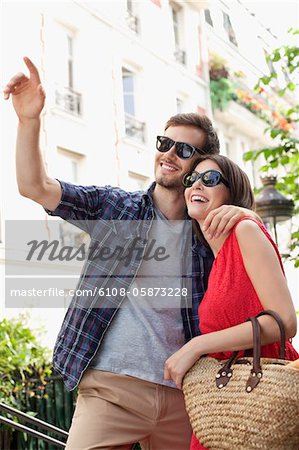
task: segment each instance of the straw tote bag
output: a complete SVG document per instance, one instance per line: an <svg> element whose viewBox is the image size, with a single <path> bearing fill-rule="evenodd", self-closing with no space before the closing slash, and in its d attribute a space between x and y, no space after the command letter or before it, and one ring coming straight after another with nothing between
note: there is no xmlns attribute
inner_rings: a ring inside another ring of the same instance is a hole
<svg viewBox="0 0 299 450"><path fill-rule="evenodd" d="M285 332L282 320L278 314L272 311L264 311L255 317L249 318L252 324L254 340L253 349L253 358L238 358L238 352L234 352L231 358L225 362L209 357L203 357L188 371L183 380L183 390L186 407L194 433L202 445L210 449L248 450L255 449L280 450L299 450L299 370L285 366L290 362L285 360ZM279 359L260 358L261 350L260 324L256 318L262 315L271 315L279 325L281 336L281 342Z"/></svg>

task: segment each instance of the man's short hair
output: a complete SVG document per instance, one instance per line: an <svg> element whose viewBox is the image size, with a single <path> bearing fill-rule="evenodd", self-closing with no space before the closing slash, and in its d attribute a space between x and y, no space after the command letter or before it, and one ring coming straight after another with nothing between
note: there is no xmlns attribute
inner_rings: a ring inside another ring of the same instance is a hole
<svg viewBox="0 0 299 450"><path fill-rule="evenodd" d="M206 136L205 144L203 150L208 154L215 154L219 153L220 147L218 136L214 128L210 119L206 115L195 113L180 113L171 117L167 122L165 126L165 131L172 126L177 126L181 125L188 126L192 126L198 128L204 132Z"/></svg>

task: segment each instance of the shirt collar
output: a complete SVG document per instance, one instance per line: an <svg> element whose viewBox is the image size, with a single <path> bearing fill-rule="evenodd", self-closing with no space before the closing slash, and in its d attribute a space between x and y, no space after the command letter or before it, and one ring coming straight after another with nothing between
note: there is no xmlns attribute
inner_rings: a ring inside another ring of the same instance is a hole
<svg viewBox="0 0 299 450"><path fill-rule="evenodd" d="M145 203L145 204L149 204L150 206L154 207L153 198L153 193L156 186L156 182L152 182L149 187L143 194L142 196ZM190 216L187 214L187 210L186 213L185 220L191 220Z"/></svg>
<svg viewBox="0 0 299 450"><path fill-rule="evenodd" d="M153 194L156 184L156 182L152 182L154 183L151 183L148 189L144 192L143 192L142 196L143 202L146 204L144 205L148 205L152 207L153 207Z"/></svg>

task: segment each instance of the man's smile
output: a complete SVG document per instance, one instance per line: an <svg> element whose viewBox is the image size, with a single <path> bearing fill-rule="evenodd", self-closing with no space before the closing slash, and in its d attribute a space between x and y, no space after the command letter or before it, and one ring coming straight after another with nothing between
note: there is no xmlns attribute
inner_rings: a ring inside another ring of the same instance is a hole
<svg viewBox="0 0 299 450"><path fill-rule="evenodd" d="M160 164L160 166L163 170L171 172L174 172L180 169L175 165L175 164L164 161L161 161Z"/></svg>

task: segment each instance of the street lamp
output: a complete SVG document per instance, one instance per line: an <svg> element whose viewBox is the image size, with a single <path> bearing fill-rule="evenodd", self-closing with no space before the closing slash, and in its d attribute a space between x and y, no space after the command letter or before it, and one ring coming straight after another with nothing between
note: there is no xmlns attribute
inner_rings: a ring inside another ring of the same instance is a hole
<svg viewBox="0 0 299 450"><path fill-rule="evenodd" d="M294 202L288 199L279 192L275 187L277 180L276 176L271 175L262 177L261 179L263 186L262 190L256 199L256 211L263 221L265 226L274 239L278 247L280 253L283 258L289 256L291 241L291 232L292 218L294 207Z"/></svg>

